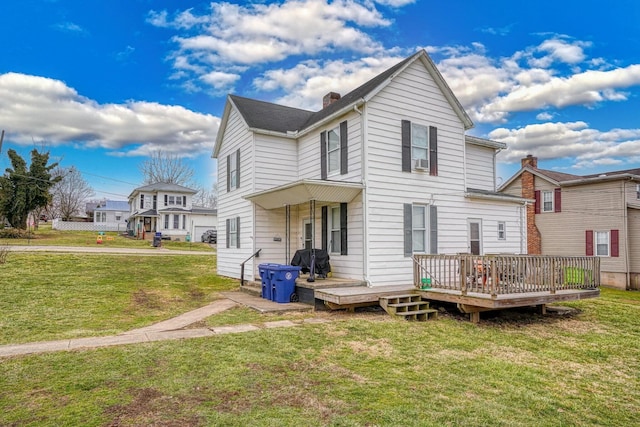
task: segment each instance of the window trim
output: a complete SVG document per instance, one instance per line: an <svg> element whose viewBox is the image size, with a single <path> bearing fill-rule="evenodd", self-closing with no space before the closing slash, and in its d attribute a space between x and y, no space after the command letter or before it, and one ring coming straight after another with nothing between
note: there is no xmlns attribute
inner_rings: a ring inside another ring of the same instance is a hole
<svg viewBox="0 0 640 427"><path fill-rule="evenodd" d="M340 125L327 131L326 142L325 140L326 148L326 164L327 176L339 175L341 171L341 152L342 154L341 146L342 142ZM334 149L330 150L330 144L331 138L330 136L332 132L336 135L337 139L337 145ZM331 154L337 154L337 161L333 171L330 166L331 162Z"/></svg>
<svg viewBox="0 0 640 427"><path fill-rule="evenodd" d="M604 230L593 230L593 237L594 255L596 256L607 257L611 257L611 234L610 230L602 231ZM598 239L599 235L606 235L606 243L599 243ZM606 245L606 254L601 254L599 250L600 245Z"/></svg>
<svg viewBox="0 0 640 427"><path fill-rule="evenodd" d="M506 240L506 222L504 221L498 221L497 225L497 229L498 233L497 236L498 240Z"/></svg>
<svg viewBox="0 0 640 427"><path fill-rule="evenodd" d="M412 248L412 253L425 254L427 253L427 248L430 247L429 238L429 216L428 205L422 204L416 203L418 204L412 204L412 222L411 226ZM423 210L422 214L424 227L422 228L417 228L415 222L413 219L415 216L415 211L417 207ZM414 236L416 232L421 232L423 236L423 244L424 246L421 251L416 249L416 240Z"/></svg>
<svg viewBox="0 0 640 427"><path fill-rule="evenodd" d="M411 122L410 133L410 140L411 160L412 170L417 170L416 164L416 160L421 160L423 159L414 158L414 149L424 150L425 156L424 161L425 159L427 163L427 167L423 170L429 170L430 164L430 143L429 126ZM425 134L426 140L426 147L419 146L414 143L414 136L415 128L419 128L423 129Z"/></svg>
<svg viewBox="0 0 640 427"><path fill-rule="evenodd" d="M551 213L555 211L554 209L555 203L555 194L554 190L542 190L541 193L541 201L542 207L541 212L546 213ZM546 209L546 204L550 202L550 209ZM548 196L550 200L546 200L547 196Z"/></svg>

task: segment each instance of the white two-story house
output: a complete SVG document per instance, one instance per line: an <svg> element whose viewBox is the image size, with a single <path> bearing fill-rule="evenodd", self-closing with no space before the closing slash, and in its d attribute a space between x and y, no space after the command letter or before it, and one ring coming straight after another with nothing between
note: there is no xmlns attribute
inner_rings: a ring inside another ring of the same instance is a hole
<svg viewBox="0 0 640 427"><path fill-rule="evenodd" d="M163 237L179 240L195 239L195 241L200 241L200 235L203 230L217 228L217 215L215 209L207 209L193 205L192 200L197 191L180 185L159 182L139 187L133 190L128 198L129 208L129 216L128 227L129 233L139 238L151 238L157 232L161 232Z"/></svg>
<svg viewBox="0 0 640 427"><path fill-rule="evenodd" d="M496 193L496 153L506 146L498 142L464 135L474 125L425 51L419 51L346 95L328 93L320 111L308 111L231 95L227 99L213 155L218 161L219 199L218 274L240 278L240 264L246 260L245 279L258 280L257 264L262 263L288 264L296 250L310 247L328 250L333 277L364 281L370 286L413 284L412 254L497 253L526 253L526 198ZM250 258L260 249L260 258Z"/></svg>

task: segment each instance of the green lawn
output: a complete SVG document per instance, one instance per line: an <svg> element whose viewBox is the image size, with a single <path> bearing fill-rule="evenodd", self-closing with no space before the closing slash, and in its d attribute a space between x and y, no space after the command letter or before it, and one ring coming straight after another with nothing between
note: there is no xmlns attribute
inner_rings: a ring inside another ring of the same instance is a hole
<svg viewBox="0 0 640 427"><path fill-rule="evenodd" d="M638 426L640 405L640 293L603 289L601 298L563 304L576 310L572 314L539 316L533 310L523 313L483 314L481 323L475 326L457 314L442 314L438 320L421 323L396 320L377 310L355 313L314 313L332 322L201 338L0 359L0 425L33 426L214 426L585 426ZM89 286L79 274L63 280L59 263L72 273L84 260L65 255L35 260L23 255L0 269L20 263L32 277L43 277L49 285L31 283L25 279L19 289L1 295L3 320L4 341L26 341L11 324L18 321L34 329L48 328L48 337L70 336L77 332L108 333L148 323L167 303L178 311L216 297L216 292L236 285L230 282L219 282L206 266L208 257L190 256L183 262L195 264L191 270L171 257L160 257L137 275L148 278L141 287L157 301L136 297L136 286L124 284L98 292L107 282ZM310 314L261 315L239 307L209 318L205 325L248 323L259 325L277 319L289 318L297 320ZM64 310L70 318L47 327L34 318L42 316L29 301L48 288L58 306L48 311ZM124 257L109 257L109 268L98 269L91 281L124 267ZM81 307L66 308L87 297L101 309L86 318ZM142 264L156 257L134 260ZM43 333L26 330L27 335Z"/></svg>
<svg viewBox="0 0 640 427"><path fill-rule="evenodd" d="M163 256L87 254L10 253L6 264L0 265L0 274L2 278L0 301L0 344L28 342L113 334L154 323L207 304L219 297L219 291L237 288L237 282L218 277L215 273L215 255L171 255Z"/></svg>
<svg viewBox="0 0 640 427"><path fill-rule="evenodd" d="M9 238L3 237L3 231L0 229L0 247L4 246L19 245L74 246L82 247L85 246L98 246L97 239L99 233L86 231L69 231L51 230L51 223L41 223L36 231L32 229L27 238ZM147 248L151 247L151 241L126 237L122 233L112 232L106 232L102 240L102 246L108 247ZM215 251L210 245L199 241L199 236L194 236L197 240L192 242L178 241L169 241L163 240L162 245L164 248L173 249L207 251Z"/></svg>

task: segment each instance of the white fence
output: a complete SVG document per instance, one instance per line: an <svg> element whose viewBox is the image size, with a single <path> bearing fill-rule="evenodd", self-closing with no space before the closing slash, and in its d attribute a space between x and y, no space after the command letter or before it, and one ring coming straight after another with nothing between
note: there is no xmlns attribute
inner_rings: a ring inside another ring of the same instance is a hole
<svg viewBox="0 0 640 427"><path fill-rule="evenodd" d="M93 231L97 232L102 231L109 231L126 232L126 224L109 222L102 223L84 222L79 222L63 221L60 219L53 219L52 224L52 229L66 231Z"/></svg>

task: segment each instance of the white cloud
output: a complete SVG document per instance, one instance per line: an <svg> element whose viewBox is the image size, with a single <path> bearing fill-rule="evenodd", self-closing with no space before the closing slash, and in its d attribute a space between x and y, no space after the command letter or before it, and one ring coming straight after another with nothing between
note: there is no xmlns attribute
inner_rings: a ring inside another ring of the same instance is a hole
<svg viewBox="0 0 640 427"><path fill-rule="evenodd" d="M54 25L53 28L63 32L74 33L79 34L83 34L86 32L85 29L80 26L79 25L72 22L63 22Z"/></svg>
<svg viewBox="0 0 640 427"><path fill-rule="evenodd" d="M554 37L533 48L527 48L504 58L493 58L488 55L484 46L476 43L469 47L453 47L427 48L433 55L442 57L437 66L473 120L480 123L504 123L512 113L552 108L562 109L569 106L580 105L590 107L602 102L627 100L630 95L622 90L640 84L640 65L635 64L624 67L612 68L602 60L588 60L583 49L591 44L578 41L570 42ZM536 52L544 52L544 58L533 59ZM577 65L597 68L582 71ZM554 63L561 64L559 68L552 68Z"/></svg>
<svg viewBox="0 0 640 427"><path fill-rule="evenodd" d="M536 119L542 121L548 121L552 119L554 115L548 112L542 112L537 115L536 114Z"/></svg>
<svg viewBox="0 0 640 427"><path fill-rule="evenodd" d="M213 2L207 12L199 14L192 9L179 13L171 19L166 11L150 11L146 20L153 25L178 30L173 39L178 48L169 56L176 70L187 70L194 74L195 81L209 81L199 77L212 72L228 72L227 66L250 66L281 61L291 56L313 57L322 53L337 51L349 51L367 55L383 52L384 46L365 32L363 28L386 27L392 23L380 13L371 1L339 0L330 2L326 0L286 0L280 3L260 4L233 4L225 2ZM403 6L411 2L404 0L386 0L384 4L395 7Z"/></svg>
<svg viewBox="0 0 640 427"><path fill-rule="evenodd" d="M375 0L376 3L383 5L392 7L397 8L403 7L409 4L415 3L416 0Z"/></svg>
<svg viewBox="0 0 640 427"><path fill-rule="evenodd" d="M541 160L549 160L562 158L567 159L567 163L573 162L572 167L577 169L596 166L627 163L632 159L637 159L640 152L640 129L613 129L606 132L591 128L586 122L579 121L575 122L563 122L535 124L516 129L498 128L489 133L489 138L506 143L509 148L498 155L502 162L517 162L528 154L533 154Z"/></svg>
<svg viewBox="0 0 640 427"><path fill-rule="evenodd" d="M121 155L127 155L144 151L148 152L159 149L188 156L211 151L220 120L213 116L194 112L179 106L164 105L148 102L130 101L124 104L101 104L80 95L61 81L48 78L15 73L0 74L0 111L7 127L7 138L18 144L32 144L35 139L54 145L74 144L90 148L100 147ZM127 152L129 146L138 146L135 152Z"/></svg>
<svg viewBox="0 0 640 427"><path fill-rule="evenodd" d="M305 61L290 69L281 69L266 71L263 76L255 80L254 84L258 89L268 91L280 90L288 94L274 101L285 105L312 110L319 110L322 105L322 97L330 91L338 92L343 95L404 59L396 56L386 57L367 57L351 62L339 60L331 61Z"/></svg>

